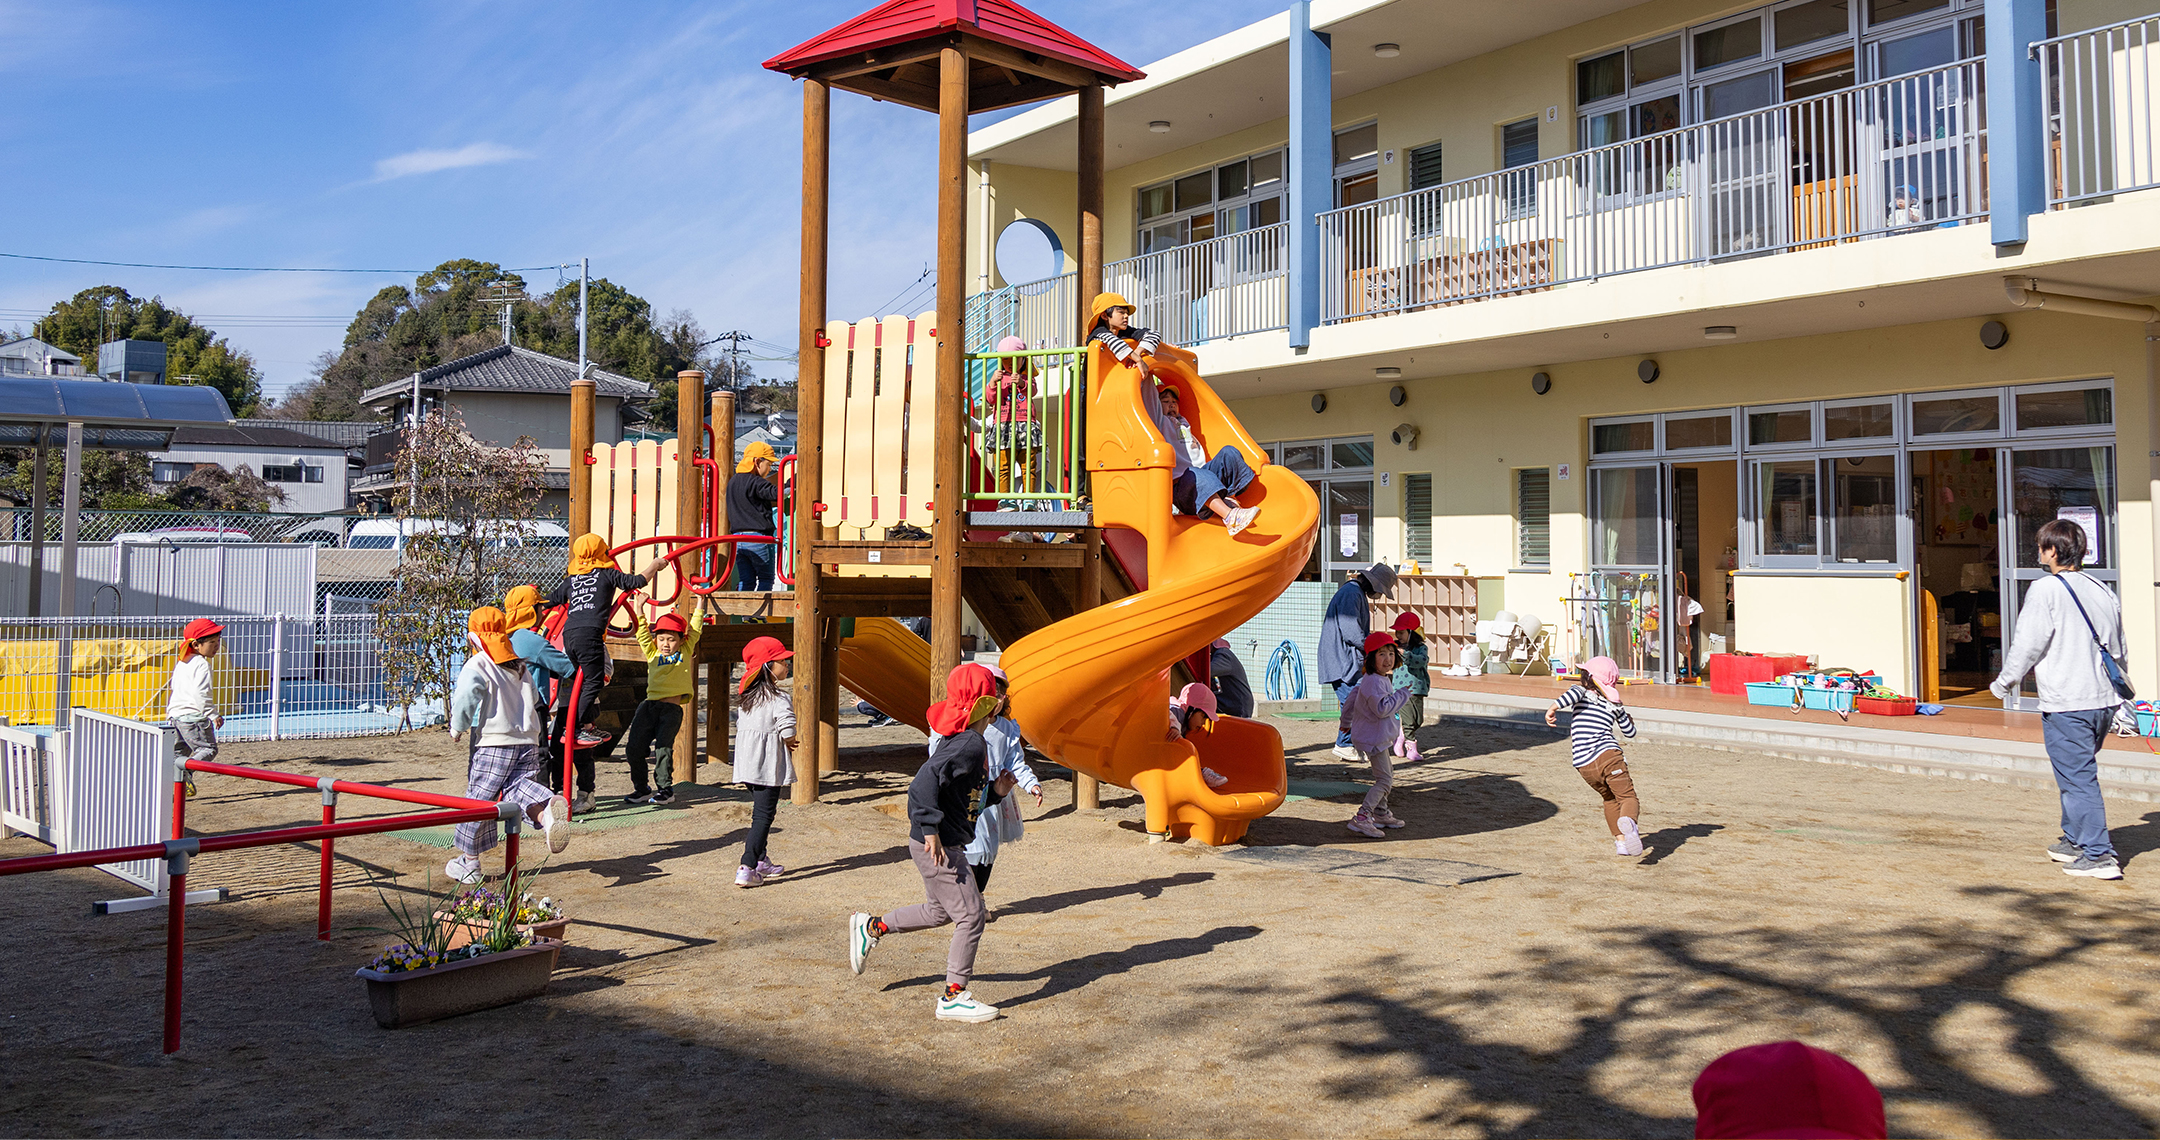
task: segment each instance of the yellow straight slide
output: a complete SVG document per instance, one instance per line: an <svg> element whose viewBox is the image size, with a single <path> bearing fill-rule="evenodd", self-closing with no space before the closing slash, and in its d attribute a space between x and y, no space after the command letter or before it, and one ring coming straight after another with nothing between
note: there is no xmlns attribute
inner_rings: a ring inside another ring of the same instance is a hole
<svg viewBox="0 0 2160 1140"><path fill-rule="evenodd" d="M1143 794L1148 831L1220 845L1241 839L1251 821L1280 807L1288 787L1280 733L1260 721L1228 718L1188 739L1168 739L1170 667L1256 616L1301 573L1317 535L1319 504L1311 487L1293 471L1267 464L1265 454L1199 374L1193 353L1165 345L1155 357L1156 379L1180 389L1184 414L1208 452L1235 446L1257 475L1237 499L1260 512L1252 526L1233 539L1219 519L1172 515L1173 451L1145 410L1141 375L1096 345L1089 350L1088 463L1096 524L1134 530L1146 540L1145 580L1131 597L1061 620L1007 647L999 661L1009 676L1014 716L1030 743L1063 765ZM1204 765L1228 780L1210 789L1200 773Z"/></svg>

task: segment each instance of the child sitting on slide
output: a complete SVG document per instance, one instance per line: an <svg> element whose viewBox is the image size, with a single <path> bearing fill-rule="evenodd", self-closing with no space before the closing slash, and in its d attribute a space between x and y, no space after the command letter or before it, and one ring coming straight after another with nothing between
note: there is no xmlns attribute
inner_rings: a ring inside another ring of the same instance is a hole
<svg viewBox="0 0 2160 1140"><path fill-rule="evenodd" d="M1233 497L1251 483L1255 476L1236 447L1224 447L1210 457L1182 416L1177 388L1154 385L1152 357L1161 340L1153 331L1131 326L1132 306L1119 294L1103 293L1094 300L1089 338L1103 345L1119 362L1139 370L1148 415L1171 445L1175 459L1172 490L1173 507L1181 514L1203 516L1210 513L1222 518L1230 535L1235 536L1255 522L1259 508L1240 506Z"/></svg>

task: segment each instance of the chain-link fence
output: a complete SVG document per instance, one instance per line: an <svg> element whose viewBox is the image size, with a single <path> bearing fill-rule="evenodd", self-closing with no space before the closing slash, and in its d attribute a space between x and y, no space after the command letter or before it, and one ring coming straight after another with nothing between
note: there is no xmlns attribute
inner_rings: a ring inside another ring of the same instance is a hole
<svg viewBox="0 0 2160 1140"><path fill-rule="evenodd" d="M79 511L78 541L86 543L119 541L232 542L304 542L323 547L394 548L400 523L389 516L160 510ZM28 541L32 538L33 512L29 507L0 508L0 541ZM57 543L63 535L60 503L47 505L44 538ZM563 517L534 517L522 521L549 535L566 524ZM567 537L541 540L537 545L567 547ZM406 534L430 524L406 522Z"/></svg>
<svg viewBox="0 0 2160 1140"><path fill-rule="evenodd" d="M396 617L342 605L336 612L313 615L215 616L225 630L220 653L212 662L213 700L225 720L220 739L273 739L375 735L439 723L444 716L440 700L407 705L393 700L378 650L377 626ZM54 726L62 709L83 708L123 718L155 722L164 719L171 695L170 679L188 617L47 619L10 618L0 622L0 715L17 726ZM462 646L445 646L445 654L461 652Z"/></svg>

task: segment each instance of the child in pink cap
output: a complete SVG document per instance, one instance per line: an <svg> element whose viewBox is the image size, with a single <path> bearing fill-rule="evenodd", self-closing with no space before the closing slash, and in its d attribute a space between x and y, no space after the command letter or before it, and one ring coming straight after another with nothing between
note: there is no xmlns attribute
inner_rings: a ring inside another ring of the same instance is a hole
<svg viewBox="0 0 2160 1140"><path fill-rule="evenodd" d="M1558 714L1571 711L1570 734L1573 766L1603 799L1605 817L1618 854L1635 857L1644 851L1639 830L1639 801L1614 730L1632 739L1637 731L1620 698L1618 666L1610 657L1596 657L1585 663L1583 680L1556 700L1545 716L1547 725L1557 725Z"/></svg>
<svg viewBox="0 0 2160 1140"><path fill-rule="evenodd" d="M1169 708L1170 720L1168 739L1185 739L1195 732L1211 731L1218 717L1219 709L1216 693L1209 686L1191 682L1172 697ZM1220 788L1228 779L1207 767L1201 767L1201 776L1210 788Z"/></svg>

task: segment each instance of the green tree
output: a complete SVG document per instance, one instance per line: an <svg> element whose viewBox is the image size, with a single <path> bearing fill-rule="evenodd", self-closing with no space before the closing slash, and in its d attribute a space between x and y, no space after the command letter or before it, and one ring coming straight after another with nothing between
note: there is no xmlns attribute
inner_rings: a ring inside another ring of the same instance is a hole
<svg viewBox="0 0 2160 1140"><path fill-rule="evenodd" d="M245 463L229 471L215 464L202 464L166 493L165 501L174 510L259 513L269 511L273 503L282 504L287 497L283 490L265 482Z"/></svg>
<svg viewBox="0 0 2160 1140"><path fill-rule="evenodd" d="M221 392L237 417L253 416L261 401L261 374L252 357L180 311L164 305L159 298L140 299L118 286L106 285L83 290L70 299L53 305L50 313L35 324L31 334L78 355L94 368L100 344L119 339L161 340L167 346L166 382L209 385Z"/></svg>
<svg viewBox="0 0 2160 1140"><path fill-rule="evenodd" d="M146 454L134 452L85 449L82 456L80 492L82 510L163 510L168 504L153 491L150 460ZM27 448L0 449L0 492L28 504L34 484L34 451ZM56 538L63 501L64 453L57 447L48 450L45 478L49 524Z"/></svg>

